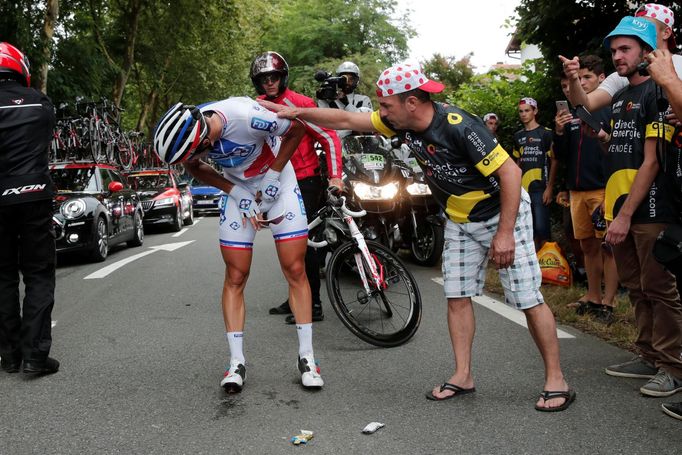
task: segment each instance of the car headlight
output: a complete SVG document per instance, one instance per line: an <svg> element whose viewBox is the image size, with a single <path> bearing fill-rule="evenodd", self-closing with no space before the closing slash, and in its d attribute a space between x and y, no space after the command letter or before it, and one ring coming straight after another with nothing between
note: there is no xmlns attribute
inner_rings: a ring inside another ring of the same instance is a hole
<svg viewBox="0 0 682 455"><path fill-rule="evenodd" d="M73 199L68 201L61 206L61 212L65 218L70 220L75 219L81 216L85 213L86 207L85 202L81 199Z"/></svg>
<svg viewBox="0 0 682 455"><path fill-rule="evenodd" d="M429 186L423 183L414 182L406 187L407 192L413 196L430 195L432 194Z"/></svg>
<svg viewBox="0 0 682 455"><path fill-rule="evenodd" d="M351 182L356 196L362 200L389 200L394 198L398 192L398 184L394 182L381 186L373 185L369 185L363 182Z"/></svg>
<svg viewBox="0 0 682 455"><path fill-rule="evenodd" d="M166 206L175 204L174 198L170 197L166 197L168 198L162 198L154 201L154 203L155 207Z"/></svg>

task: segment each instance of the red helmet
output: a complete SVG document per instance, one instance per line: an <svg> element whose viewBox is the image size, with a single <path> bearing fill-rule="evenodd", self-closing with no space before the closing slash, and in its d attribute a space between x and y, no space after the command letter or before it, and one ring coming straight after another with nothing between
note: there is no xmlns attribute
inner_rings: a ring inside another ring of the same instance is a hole
<svg viewBox="0 0 682 455"><path fill-rule="evenodd" d="M26 86L30 86L30 67L28 59L21 51L14 46L6 42L0 42L0 72L9 72L17 74L21 77L20 82L24 83Z"/></svg>
<svg viewBox="0 0 682 455"><path fill-rule="evenodd" d="M250 77L257 92L261 95L265 94L265 91L257 79L261 75L269 73L279 73L281 77L279 85L279 94L288 86L288 78L289 68L287 63L283 57L277 52L268 51L256 57L251 66Z"/></svg>

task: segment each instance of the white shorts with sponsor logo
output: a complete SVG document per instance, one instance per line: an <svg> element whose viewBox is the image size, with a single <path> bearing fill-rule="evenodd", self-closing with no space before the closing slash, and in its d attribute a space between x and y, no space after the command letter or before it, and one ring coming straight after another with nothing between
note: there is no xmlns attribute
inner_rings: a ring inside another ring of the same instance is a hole
<svg viewBox="0 0 682 455"><path fill-rule="evenodd" d="M271 230L276 243L296 239L307 238L307 221L304 203L292 168L288 163L280 175L281 189L281 194L267 215L268 220L283 215L282 219L277 223L270 223L268 227ZM249 221L243 222L243 218L235 200L227 195L223 195L220 204L219 235L221 248L236 249L251 249L256 232Z"/></svg>
<svg viewBox="0 0 682 455"><path fill-rule="evenodd" d="M477 296L482 295L491 241L497 230L499 219L499 214L485 222L455 223L448 219L445 229L445 244L442 264L445 294L446 298L456 298ZM513 266L499 270L500 279L504 290L506 303L518 309L527 309L544 303L540 288L542 279L533 241L532 216L530 208L530 198L526 191L521 189L521 201L514 230L515 244L515 254Z"/></svg>

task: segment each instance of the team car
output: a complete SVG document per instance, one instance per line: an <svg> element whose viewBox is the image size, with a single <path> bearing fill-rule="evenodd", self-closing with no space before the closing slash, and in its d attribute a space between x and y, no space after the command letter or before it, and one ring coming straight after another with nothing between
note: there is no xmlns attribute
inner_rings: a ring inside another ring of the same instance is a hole
<svg viewBox="0 0 682 455"><path fill-rule="evenodd" d="M221 190L213 186L205 184L198 180L193 178L190 182L193 204L192 202L194 213L219 213L220 207L220 202L221 198L224 194Z"/></svg>
<svg viewBox="0 0 682 455"><path fill-rule="evenodd" d="M164 168L160 169L154 169L135 171L128 174L128 181L131 187L138 193L144 212L144 225L150 225L165 224L169 225L173 231L179 231L183 225L191 225L194 221L194 214L192 206L192 195L188 182L179 183L175 174L171 169Z"/></svg>
<svg viewBox="0 0 682 455"><path fill-rule="evenodd" d="M55 232L57 253L80 252L96 262L104 261L108 255L110 247L119 243L126 242L131 247L141 246L144 240L143 211L137 194L127 185L126 181L114 166L89 162L70 162L50 164L50 172L55 188L53 223Z"/></svg>

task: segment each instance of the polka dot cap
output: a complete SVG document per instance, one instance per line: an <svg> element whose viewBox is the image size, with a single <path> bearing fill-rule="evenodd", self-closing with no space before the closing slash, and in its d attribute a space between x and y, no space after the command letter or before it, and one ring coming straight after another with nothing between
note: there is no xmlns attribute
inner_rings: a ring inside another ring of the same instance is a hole
<svg viewBox="0 0 682 455"><path fill-rule="evenodd" d="M418 65L409 63L403 63L398 65L391 67L382 72L377 82L377 95L380 97L390 96L406 92L418 88L430 93L439 93L445 88L442 83L430 80L422 72Z"/></svg>
<svg viewBox="0 0 682 455"><path fill-rule="evenodd" d="M671 9L663 5L652 3L648 3L639 7L634 14L635 17L646 17L658 20L672 29L674 22L674 14ZM674 51L676 46L674 32L668 39L669 46L671 51Z"/></svg>

